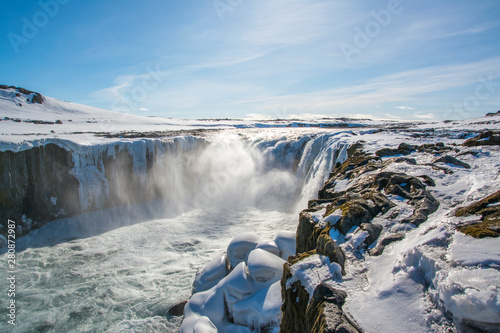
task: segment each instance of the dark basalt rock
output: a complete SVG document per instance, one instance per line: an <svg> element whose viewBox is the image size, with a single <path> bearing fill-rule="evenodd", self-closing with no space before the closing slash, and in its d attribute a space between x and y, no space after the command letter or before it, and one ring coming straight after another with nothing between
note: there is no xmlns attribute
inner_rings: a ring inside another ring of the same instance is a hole
<svg viewBox="0 0 500 333"><path fill-rule="evenodd" d="M182 316L185 306L186 305L188 301L183 301L173 306L168 310L168 314L174 316Z"/></svg>
<svg viewBox="0 0 500 333"><path fill-rule="evenodd" d="M332 333L358 333L363 332L362 330L346 312L344 312L342 308L345 303L347 296L346 292L332 287L324 283L317 286L307 307L305 319L306 319L304 332L309 332L313 333L317 332Z"/></svg>
<svg viewBox="0 0 500 333"><path fill-rule="evenodd" d="M467 169L471 169L471 166L468 164L462 161L461 161L454 157L449 155L445 155L433 161L433 163L442 163L449 164L462 167Z"/></svg>
<svg viewBox="0 0 500 333"><path fill-rule="evenodd" d="M15 153L8 151L0 153L0 222L4 227L9 219L16 221L21 228L19 236L23 235L31 230L41 226L47 221L62 217L74 215L80 212L79 190L79 182L70 172L74 165L71 152L54 144L46 145ZM57 198L57 201L53 202L50 197ZM3 227L2 233L6 232L7 228ZM34 222L30 227L29 219Z"/></svg>
<svg viewBox="0 0 500 333"><path fill-rule="evenodd" d="M430 176L426 175L421 175L417 177L424 179L423 180L424 184L425 184L432 187L436 186L436 184L435 182Z"/></svg>
<svg viewBox="0 0 500 333"><path fill-rule="evenodd" d="M16 97L20 97L20 93L27 95L33 94L32 98L25 100L29 103L34 103L43 104L44 98L42 94L19 87L3 85L0 85L0 89L14 89L19 93L16 93Z"/></svg>
<svg viewBox="0 0 500 333"><path fill-rule="evenodd" d="M405 143L401 143L398 147L397 149L385 148L379 150L374 154L379 157L391 156L400 155L408 155L412 152L418 150L413 146Z"/></svg>
<svg viewBox="0 0 500 333"><path fill-rule="evenodd" d="M383 229L382 225L372 223L373 218L380 214L385 214L396 205L385 196L391 194L403 197L414 209L413 215L398 222L403 223L411 223L417 226L426 220L428 215L437 210L439 203L427 190L423 182L418 178L400 173L381 170L392 163L403 163L416 164L416 160L403 157L387 159L383 162L379 157L363 153L360 143L348 148L349 156L344 163L335 165L328 180L318 194L318 199L309 201L308 209L301 211L297 231L296 247L297 255L289 258L285 265L281 282L283 303L282 309L283 317L280 328L281 332L361 332L360 328L341 309L346 296L344 292L332 288L327 285L321 285L317 287L310 302L308 293L298 281L287 289L286 281L291 277L290 266L314 254L320 254L328 256L331 262L338 262L342 267L342 273L344 275L345 253L330 236L333 227L345 235L354 227L359 226L359 230L368 232L368 236L360 248L367 248L377 241ZM388 244L404 239L405 235L399 233L384 238L370 251L371 255L380 255ZM336 182L347 179L357 179L347 190L335 191ZM338 219L327 219L326 223L320 223L312 214L326 208L324 219L333 214L338 215ZM433 145L425 145L423 149L434 152L446 151L450 149L440 143ZM402 144L394 152L411 152L421 148ZM436 185L429 176L421 176L427 185Z"/></svg>
<svg viewBox="0 0 500 333"><path fill-rule="evenodd" d="M467 140L463 143L463 146L471 147L475 146L492 145L500 145L500 133L495 132L491 131L487 131Z"/></svg>
<svg viewBox="0 0 500 333"><path fill-rule="evenodd" d="M289 257L288 261L283 265L283 274L280 282L281 286L281 291L283 303L280 311L283 313L283 318L280 325L280 332L306 332L305 322L306 324L306 312L310 297L308 293L302 285L300 281L297 281L287 288L287 281L292 277L291 270L291 266L315 253L313 252L309 252Z"/></svg>
<svg viewBox="0 0 500 333"><path fill-rule="evenodd" d="M500 110L496 112L487 113L486 116L487 117L500 116Z"/></svg>
<svg viewBox="0 0 500 333"><path fill-rule="evenodd" d="M378 256L382 254L386 246L394 242L404 239L405 235L401 233L397 233L386 237L379 242L376 247L371 250L370 250L369 254L372 256Z"/></svg>
<svg viewBox="0 0 500 333"><path fill-rule="evenodd" d="M379 224L375 223L364 223L360 225L360 229L364 231L368 232L369 235L365 240L362 245L365 249L366 248L376 241L379 237L383 229L383 226Z"/></svg>
<svg viewBox="0 0 500 333"><path fill-rule="evenodd" d="M481 222L464 225L457 228L457 230L461 232L476 238L495 237L500 237L500 190L479 201L458 209L455 214L457 216L481 215Z"/></svg>
<svg viewBox="0 0 500 333"><path fill-rule="evenodd" d="M418 152L424 153L437 154L441 154L450 151L454 150L454 148L453 147L445 146L443 142L437 142L439 143L424 144L420 146L417 147Z"/></svg>
<svg viewBox="0 0 500 333"><path fill-rule="evenodd" d="M404 163L402 162L412 165L417 165L417 163L416 159L412 158L404 157L399 157L395 159L394 162L399 163Z"/></svg>
<svg viewBox="0 0 500 333"><path fill-rule="evenodd" d="M342 270L342 274L345 275L345 269L344 271L345 263L345 254L340 246L338 246L336 242L329 236L330 227L320 234L317 242L316 253L323 255L328 256L331 262L336 262L341 266Z"/></svg>

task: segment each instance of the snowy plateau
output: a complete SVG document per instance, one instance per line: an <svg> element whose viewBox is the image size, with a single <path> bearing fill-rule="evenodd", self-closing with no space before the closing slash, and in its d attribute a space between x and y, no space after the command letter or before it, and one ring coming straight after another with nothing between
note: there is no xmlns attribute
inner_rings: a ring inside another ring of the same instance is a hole
<svg viewBox="0 0 500 333"><path fill-rule="evenodd" d="M439 122L403 122L363 119L332 118L313 120L182 120L122 114L61 101L17 87L0 86L0 259L5 268L8 262L8 220L16 222L16 327L7 323L9 299L5 291L0 297L0 332L462 332L500 332L500 113L493 113L481 118ZM0 270L1 290L8 290L8 270Z"/></svg>

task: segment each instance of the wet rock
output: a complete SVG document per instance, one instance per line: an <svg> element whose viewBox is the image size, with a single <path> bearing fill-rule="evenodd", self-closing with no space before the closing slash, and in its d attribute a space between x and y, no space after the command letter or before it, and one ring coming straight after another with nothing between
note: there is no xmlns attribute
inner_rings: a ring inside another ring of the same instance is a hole
<svg viewBox="0 0 500 333"><path fill-rule="evenodd" d="M187 303L187 301L183 301L175 305L168 310L168 314L174 316L182 316L183 314L184 308Z"/></svg>
<svg viewBox="0 0 500 333"><path fill-rule="evenodd" d="M449 155L445 155L433 161L433 163L442 163L449 164L462 167L467 169L471 169L471 166L468 164L462 161L461 161L454 157Z"/></svg>
<svg viewBox="0 0 500 333"><path fill-rule="evenodd" d="M500 145L500 133L495 132L491 131L487 131L487 132L482 133L475 137L471 138L467 140L463 143L463 146L471 147L475 146L492 145Z"/></svg>

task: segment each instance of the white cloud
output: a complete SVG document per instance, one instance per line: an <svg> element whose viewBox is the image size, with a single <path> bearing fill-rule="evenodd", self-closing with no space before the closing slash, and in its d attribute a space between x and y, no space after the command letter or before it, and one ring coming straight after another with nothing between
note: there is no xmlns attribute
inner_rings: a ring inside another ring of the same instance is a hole
<svg viewBox="0 0 500 333"><path fill-rule="evenodd" d="M393 108L397 109L402 110L416 110L416 108L409 106L396 106Z"/></svg>
<svg viewBox="0 0 500 333"><path fill-rule="evenodd" d="M413 116L416 119L426 120L430 120L435 119L435 117L433 113L422 114L418 113L414 113Z"/></svg>
<svg viewBox="0 0 500 333"><path fill-rule="evenodd" d="M479 26L449 33L448 33L441 35L433 37L435 38L442 38L453 37L461 35L470 34L474 34L493 29L494 28L500 25L500 23L496 22L488 22Z"/></svg>

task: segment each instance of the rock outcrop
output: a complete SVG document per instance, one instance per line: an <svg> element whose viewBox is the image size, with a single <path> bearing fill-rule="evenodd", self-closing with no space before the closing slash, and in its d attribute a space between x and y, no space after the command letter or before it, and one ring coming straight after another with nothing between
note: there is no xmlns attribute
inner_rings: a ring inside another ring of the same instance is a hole
<svg viewBox="0 0 500 333"><path fill-rule="evenodd" d="M21 236L53 220L100 209L145 202L165 197L169 190L157 185L158 173L163 173L164 169L160 165L163 161L161 154L166 154L171 149L196 149L196 144L191 148L182 142L154 140L120 143L112 143L108 145L92 147L69 145L62 141L53 140L53 142L16 152L10 151L0 152L0 234L4 235L8 232L6 227L8 219L15 221L18 228L17 235ZM204 145L203 139L199 145Z"/></svg>
<svg viewBox="0 0 500 333"><path fill-rule="evenodd" d="M427 175L421 176L425 184L417 177L385 170L392 163L417 164L415 159L404 157L392 157L382 161L381 156L407 155L414 151L433 153L440 152L447 152L453 149L442 144L415 146L402 144L396 149L388 148L377 152L376 156L365 153L360 143L350 146L349 157L341 164L337 164L333 169L328 180L318 194L318 199L310 200L308 208L300 213L299 224L297 229L296 254L286 262L281 282L283 303L282 309L283 317L280 328L281 332L361 332L362 330L342 308L348 294L333 287L330 280L317 278L312 290L311 282L304 278L308 273L297 274L297 267L301 266L311 270L319 270L309 275L321 276L321 270L312 265L305 265L312 256L320 256L332 264L337 264L344 275L347 255L344 250L345 246L339 246L336 240L350 234L355 241L349 245L354 254L363 252L375 256L381 255L385 247L392 243L404 239L405 233L399 232L386 236L379 242L383 226L373 222L374 218L381 215L388 214L387 218L396 221L402 226L406 225L416 227L426 221L428 216L438 209L440 203L426 190L426 184L435 185L434 181ZM403 201L412 208L412 213L400 215L393 200ZM295 276L302 275L302 279Z"/></svg>
<svg viewBox="0 0 500 333"><path fill-rule="evenodd" d="M28 95L26 97L26 102L31 103L43 104L44 98L42 94L19 87L3 85L0 85L0 89L13 89L18 93L16 94L19 98L20 94Z"/></svg>
<svg viewBox="0 0 500 333"><path fill-rule="evenodd" d="M467 140L463 143L463 146L470 147L489 145L500 145L500 133L498 133L491 131L487 131L478 135Z"/></svg>
<svg viewBox="0 0 500 333"><path fill-rule="evenodd" d="M500 191L497 192L484 198L483 199L468 206L460 208L455 213L456 216L460 216L481 215L480 222L475 222L458 227L457 230L468 235L476 238L495 237L500 237Z"/></svg>
<svg viewBox="0 0 500 333"><path fill-rule="evenodd" d="M72 158L72 152L53 144L46 145L15 153L8 151L0 153L0 219L2 226L2 235L7 231L6 224L8 219L16 221L20 235L42 226L44 222L61 217L70 216L81 212L79 197L79 182L71 172L74 166Z"/></svg>

